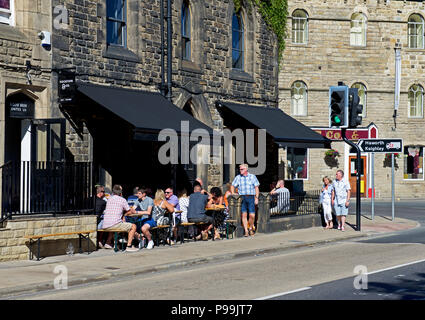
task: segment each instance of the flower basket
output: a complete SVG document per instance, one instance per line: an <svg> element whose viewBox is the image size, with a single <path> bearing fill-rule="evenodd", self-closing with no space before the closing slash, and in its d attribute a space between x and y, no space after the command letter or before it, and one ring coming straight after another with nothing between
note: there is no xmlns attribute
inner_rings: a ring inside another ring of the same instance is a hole
<svg viewBox="0 0 425 320"><path fill-rule="evenodd" d="M331 168L333 168L338 167L339 163L338 162L338 158L340 155L338 151L333 149L326 150L324 160L327 165Z"/></svg>
<svg viewBox="0 0 425 320"><path fill-rule="evenodd" d="M325 152L325 157L331 157L335 158L340 156L340 155L338 151L333 149L330 149Z"/></svg>

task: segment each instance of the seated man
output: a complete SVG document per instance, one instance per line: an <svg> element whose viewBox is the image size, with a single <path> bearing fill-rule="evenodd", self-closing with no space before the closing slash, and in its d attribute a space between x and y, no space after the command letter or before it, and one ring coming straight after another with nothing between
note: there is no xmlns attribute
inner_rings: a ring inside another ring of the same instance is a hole
<svg viewBox="0 0 425 320"><path fill-rule="evenodd" d="M205 214L205 208L210 206L208 203L209 196L207 195L201 194L201 185L195 185L194 189L194 193L190 195L189 202L188 212L187 213L188 221L195 223L200 222L204 222L208 224L205 230L201 231L201 234L195 239L200 240L202 236L202 240L208 240L208 233L213 227L213 218Z"/></svg>
<svg viewBox="0 0 425 320"><path fill-rule="evenodd" d="M288 189L284 187L284 180L279 180L276 185L276 187L269 193L272 195L277 195L277 205L274 207L270 209L271 213L287 213L290 207L290 193Z"/></svg>
<svg viewBox="0 0 425 320"><path fill-rule="evenodd" d="M103 229L107 232L109 230L121 230L124 232L128 232L128 242L127 251L137 251L138 249L131 246L134 235L136 231L136 225L131 223L124 222L124 217L130 214L135 213L134 209L129 207L127 202L122 196L122 187L119 185L114 185L112 192L114 194L108 199L104 213ZM112 249L112 239L113 233L110 231L104 248L108 249Z"/></svg>
<svg viewBox="0 0 425 320"><path fill-rule="evenodd" d="M143 235L148 241L148 249L152 249L152 243L151 234L149 229L156 226L156 224L152 217L153 199L147 196L147 190L144 188L138 190L137 197L137 201L135 201L135 209L137 214L142 214L142 216L138 218L137 227ZM144 247L144 240L140 239L139 247L140 249Z"/></svg>

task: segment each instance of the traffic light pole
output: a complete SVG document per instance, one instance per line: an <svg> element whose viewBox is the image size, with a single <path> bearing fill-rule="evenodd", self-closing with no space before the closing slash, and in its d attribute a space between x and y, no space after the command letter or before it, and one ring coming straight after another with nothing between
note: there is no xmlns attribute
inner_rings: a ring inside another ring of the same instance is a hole
<svg viewBox="0 0 425 320"><path fill-rule="evenodd" d="M361 157L361 152L359 147L348 139L346 137L346 128L341 128L341 132L343 140L348 144L356 149L357 156L357 160L356 181L356 227L357 231L361 231L361 213L360 192L360 179Z"/></svg>

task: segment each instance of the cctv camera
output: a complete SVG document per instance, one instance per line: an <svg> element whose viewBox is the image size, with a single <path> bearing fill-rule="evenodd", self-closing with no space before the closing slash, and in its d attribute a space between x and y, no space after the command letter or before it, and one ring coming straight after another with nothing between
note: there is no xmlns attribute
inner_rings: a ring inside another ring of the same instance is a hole
<svg viewBox="0 0 425 320"><path fill-rule="evenodd" d="M47 49L50 48L51 44L51 36L50 32L46 31L42 31L38 33L38 37L39 37L41 41L41 45L45 48Z"/></svg>

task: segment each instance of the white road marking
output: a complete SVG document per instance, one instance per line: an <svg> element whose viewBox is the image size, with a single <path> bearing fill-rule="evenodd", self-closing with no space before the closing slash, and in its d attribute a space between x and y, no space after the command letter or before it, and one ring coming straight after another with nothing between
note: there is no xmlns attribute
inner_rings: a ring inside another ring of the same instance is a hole
<svg viewBox="0 0 425 320"><path fill-rule="evenodd" d="M254 299L255 300L265 300L270 299L272 298L286 295L299 292L309 290L313 288L311 287L306 287L302 288L286 292L278 293L276 294L263 297Z"/></svg>
<svg viewBox="0 0 425 320"><path fill-rule="evenodd" d="M421 260L420 260L408 263L395 266L379 270L367 273L367 275L369 275L382 272L391 270L407 266L419 263L425 262L425 259Z"/></svg>

